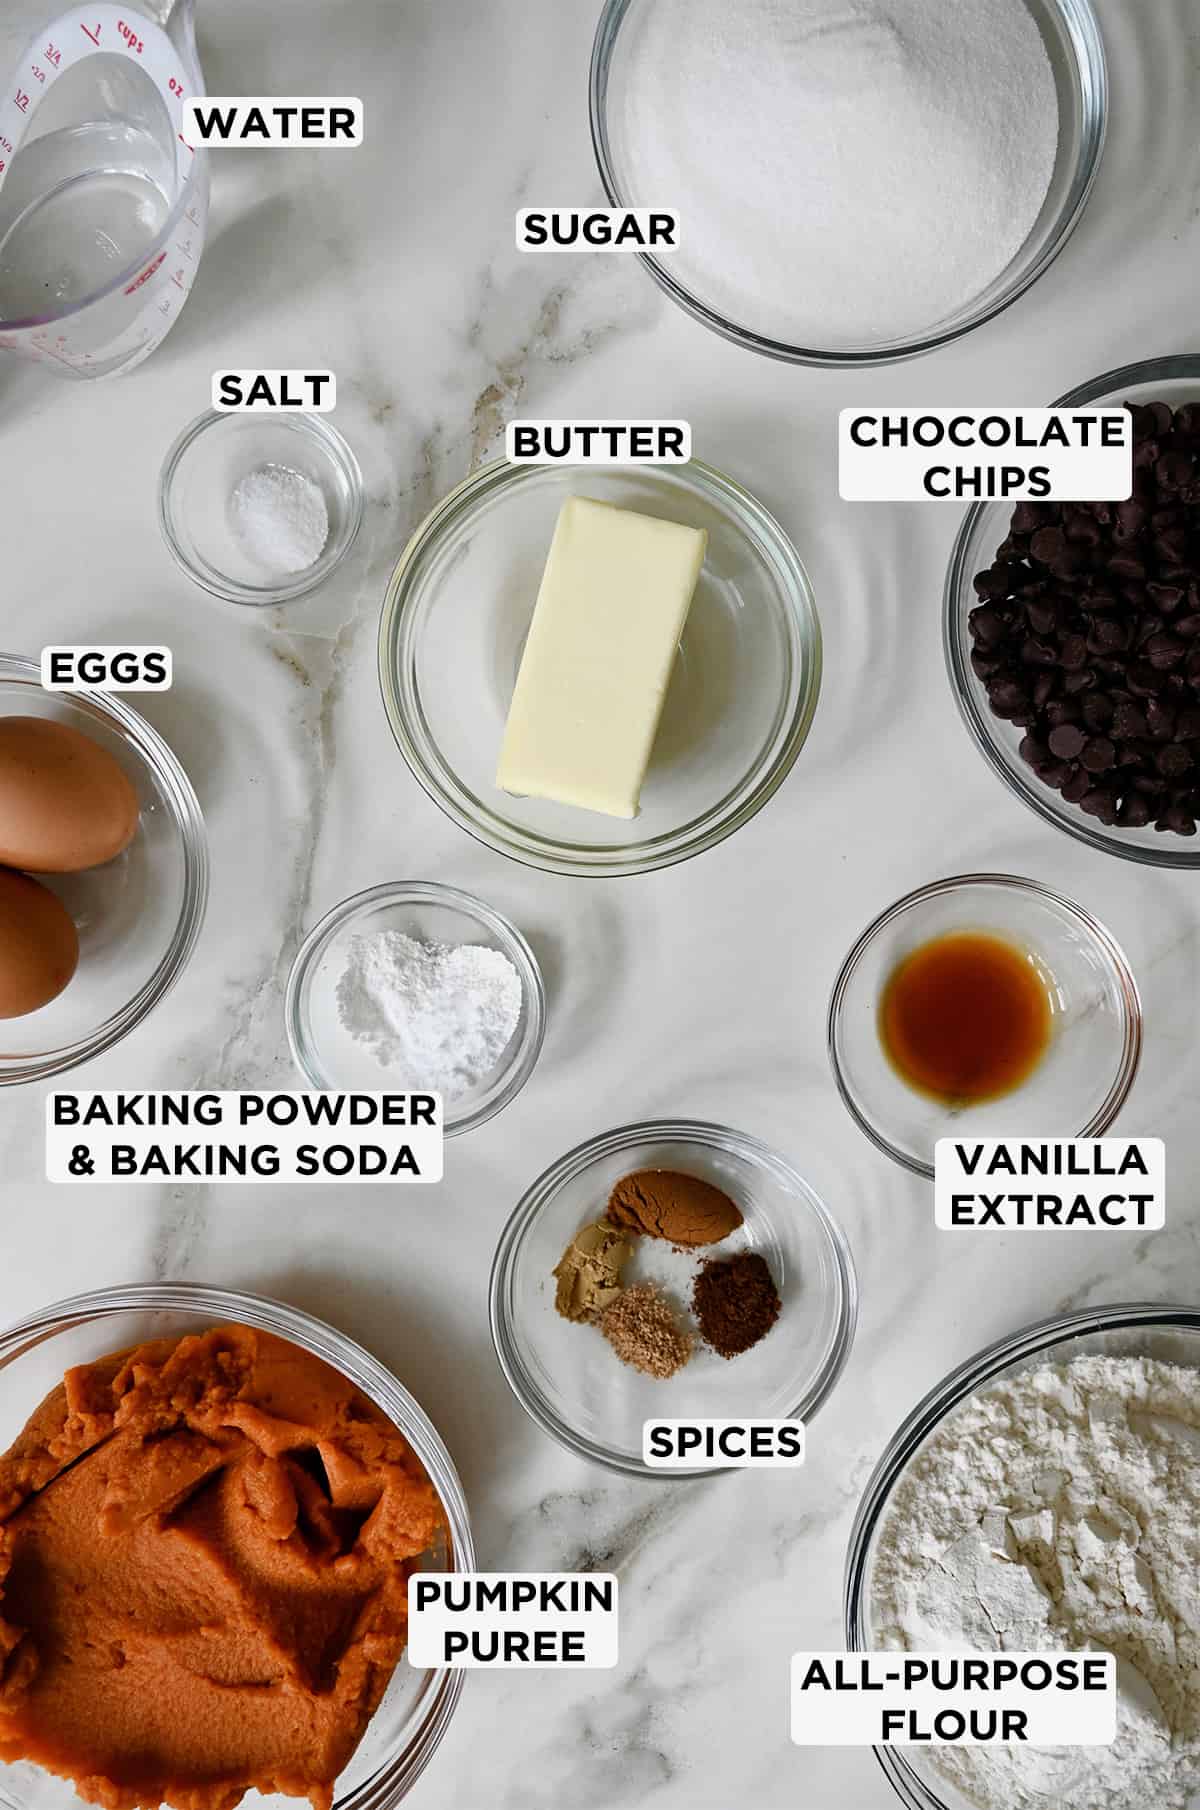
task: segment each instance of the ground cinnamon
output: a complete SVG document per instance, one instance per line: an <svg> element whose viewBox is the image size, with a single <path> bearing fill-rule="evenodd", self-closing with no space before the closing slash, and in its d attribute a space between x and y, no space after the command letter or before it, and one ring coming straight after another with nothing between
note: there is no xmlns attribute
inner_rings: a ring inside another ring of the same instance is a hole
<svg viewBox="0 0 1200 1810"><path fill-rule="evenodd" d="M694 1248L720 1242L743 1224L743 1216L737 1205L722 1190L695 1176L670 1170L647 1169L628 1174L614 1185L606 1211L609 1222L627 1232L657 1237L683 1248Z"/></svg>
<svg viewBox="0 0 1200 1810"><path fill-rule="evenodd" d="M755 1346L773 1327L781 1310L780 1298L767 1263L759 1253L744 1250L727 1259L711 1258L703 1265L693 1284L692 1306L704 1340L723 1357L731 1358Z"/></svg>

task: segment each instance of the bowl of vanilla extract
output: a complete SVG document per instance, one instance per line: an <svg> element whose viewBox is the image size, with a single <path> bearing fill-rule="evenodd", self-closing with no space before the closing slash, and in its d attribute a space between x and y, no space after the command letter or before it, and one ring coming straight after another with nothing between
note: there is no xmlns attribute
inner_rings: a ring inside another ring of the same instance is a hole
<svg viewBox="0 0 1200 1810"><path fill-rule="evenodd" d="M936 1142L943 1136L1099 1137L1111 1127L1129 1094L1141 1056L1142 1014L1137 985L1124 953L1109 931L1083 907L1035 882L1010 874L967 874L934 881L891 904L860 935L841 966L828 1013L828 1054L842 1099L862 1130L880 1150L916 1174L932 1177Z"/></svg>

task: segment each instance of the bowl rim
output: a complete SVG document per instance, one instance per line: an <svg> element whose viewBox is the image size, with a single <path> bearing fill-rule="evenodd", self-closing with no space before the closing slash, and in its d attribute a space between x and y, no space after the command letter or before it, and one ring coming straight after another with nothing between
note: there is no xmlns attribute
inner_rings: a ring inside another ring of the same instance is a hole
<svg viewBox="0 0 1200 1810"><path fill-rule="evenodd" d="M411 724L401 654L414 574L429 551L485 498L502 489L545 479L551 468L499 458L483 464L452 488L418 523L389 576L378 629L378 676L385 712L395 741L413 777L441 812L482 846L535 870L586 879L625 878L677 865L717 846L756 816L785 782L809 735L819 701L822 675L822 637L814 590L796 547L774 515L750 492L718 468L694 458L682 465L638 466L638 474L682 475L756 541L778 574L777 589L788 634L790 661L795 670L794 700L785 699L779 743L752 790L684 842L674 830L630 852L619 845L600 847L598 860L593 845L563 843L491 830L457 795L464 789L446 762L440 762L455 785L444 785L426 751L436 743Z"/></svg>
<svg viewBox="0 0 1200 1810"><path fill-rule="evenodd" d="M1085 98L1080 147L1075 171L1055 228L1033 265L985 306L948 328L878 347L832 351L797 346L747 328L722 315L686 288L659 258L645 251L635 254L663 292L693 319L734 344L782 362L826 368L862 368L895 364L939 349L999 316L1018 300L1048 269L1073 235L1089 199L1100 168L1107 131L1109 104L1107 59L1103 35L1091 0L1046 0L1058 12L1072 50L1074 71ZM606 198L612 207L628 207L617 180L608 126L607 91L611 62L621 26L636 0L606 0L594 36L589 73L589 116L593 150Z"/></svg>
<svg viewBox="0 0 1200 1810"><path fill-rule="evenodd" d="M505 916L483 899L440 882L385 881L349 896L331 907L306 935L292 963L285 992L284 1023L293 1062L310 1087L324 1089L327 1085L308 1063L307 1040L302 1033L301 1008L304 987L332 939L349 921L381 902L446 907L471 918L496 941L515 966L520 977L526 1026L523 1036L514 1032L504 1085L469 1112L456 1116L452 1104L444 1110L444 1137L458 1136L485 1124L513 1101L533 1073L543 1047L548 1011L545 984L535 953L523 933Z"/></svg>
<svg viewBox="0 0 1200 1810"><path fill-rule="evenodd" d="M340 468L349 488L350 500L344 531L336 544L328 544L313 565L297 575L261 585L242 585L190 560L176 531L173 504L174 488L181 462L201 435L220 424L247 421L247 411L207 409L184 427L169 447L158 474L157 511L161 535L178 568L199 588L222 601L253 608L274 606L299 599L326 582L355 544L365 513L365 486L359 461L343 434L322 415L298 410L256 416L259 426L275 425L309 435L334 465Z"/></svg>
<svg viewBox="0 0 1200 1810"><path fill-rule="evenodd" d="M833 1077L843 1103L858 1126L876 1148L916 1176L933 1180L935 1167L893 1144L866 1114L848 1082L839 1054L848 991L862 957L878 935L908 910L928 900L970 887L999 887L1030 894L1072 917L1100 948L1117 982L1123 1008L1124 1036L1121 1059L1106 1096L1082 1130L1070 1135L1082 1138L1100 1137L1111 1126L1127 1100L1139 1067L1143 1040L1143 1009L1135 976L1120 944L1104 924L1085 907L1053 889L1026 877L1003 873L974 872L944 877L911 890L879 913L858 936L841 964L831 992L826 1021L826 1046Z"/></svg>
<svg viewBox="0 0 1200 1810"><path fill-rule="evenodd" d="M1079 1336L1144 1328L1184 1328L1200 1332L1200 1307L1133 1300L1041 1318L995 1340L958 1365L922 1396L887 1442L860 1497L847 1547L843 1591L843 1624L848 1651L867 1651L868 1559L870 1544L904 1469L921 1446L968 1396L986 1387L1000 1372ZM899 1749L874 1746L875 1757L899 1798L912 1810L947 1810L947 1806L912 1772Z"/></svg>
<svg viewBox="0 0 1200 1810"><path fill-rule="evenodd" d="M577 1456L617 1473L668 1484L724 1474L723 1467L703 1466L665 1470L647 1467L642 1460L579 1434L550 1408L530 1379L514 1334L509 1292L515 1260L524 1239L542 1211L566 1184L598 1159L637 1144L658 1141L699 1145L706 1148L731 1149L753 1164L767 1168L800 1193L812 1211L832 1257L840 1299L831 1336L814 1375L798 1403L782 1418L801 1419L808 1426L833 1392L849 1360L857 1325L859 1294L856 1268L847 1235L819 1195L788 1160L759 1138L719 1123L684 1119L661 1119L625 1124L583 1140L550 1164L525 1191L502 1231L493 1260L489 1284L489 1320L498 1363L519 1406L540 1429Z"/></svg>
<svg viewBox="0 0 1200 1810"><path fill-rule="evenodd" d="M975 559L971 547L989 509L997 506L995 502L978 502L968 507L955 538L943 588L942 635L944 656L951 689L961 719L986 762L1017 798L1051 826L1100 852L1139 864L1169 869L1200 868L1200 849L1186 849L1182 837L1162 838L1162 846L1135 846L1103 828L1077 809L1064 808L1058 794L1029 774L1008 767L999 754L992 713L979 701L987 695L970 669L965 610L960 614L960 605L972 595ZM1142 384L1186 380L1200 382L1199 354L1167 354L1118 366L1071 389L1050 406L1057 408L1084 407Z"/></svg>
<svg viewBox="0 0 1200 1810"><path fill-rule="evenodd" d="M330 1365L362 1390L385 1413L413 1449L438 1493L450 1527L452 1570L472 1572L476 1554L465 1495L450 1453L420 1404L379 1359L328 1322L272 1297L196 1283L163 1281L111 1285L67 1297L21 1318L0 1332L0 1369L60 1332L122 1312L172 1311L213 1317L215 1323L235 1320L292 1341ZM433 1694L422 1722L406 1748L347 1796L335 1799L334 1810L390 1810L408 1794L440 1744L461 1696L465 1680L461 1669L431 1668L429 1672Z"/></svg>
<svg viewBox="0 0 1200 1810"><path fill-rule="evenodd" d="M187 965L199 935L207 905L209 885L209 857L205 826L196 793L177 756L148 720L113 693L84 688L64 695L70 700L83 700L100 714L114 720L149 769L171 805L183 855L183 875L181 908L171 939L156 968L129 1001L88 1035L36 1057L0 1058L0 1088L45 1080L89 1061L111 1048L145 1019L170 990ZM44 696L38 660L0 652L0 680L27 683Z"/></svg>

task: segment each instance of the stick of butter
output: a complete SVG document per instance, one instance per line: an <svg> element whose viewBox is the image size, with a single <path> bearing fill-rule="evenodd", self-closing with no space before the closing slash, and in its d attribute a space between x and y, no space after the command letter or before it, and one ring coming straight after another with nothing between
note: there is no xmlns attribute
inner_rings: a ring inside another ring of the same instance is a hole
<svg viewBox="0 0 1200 1810"><path fill-rule="evenodd" d="M496 784L509 793L545 798L622 818L635 817L677 649L705 556L706 532L581 497L571 497L561 507L520 668L500 754Z"/></svg>

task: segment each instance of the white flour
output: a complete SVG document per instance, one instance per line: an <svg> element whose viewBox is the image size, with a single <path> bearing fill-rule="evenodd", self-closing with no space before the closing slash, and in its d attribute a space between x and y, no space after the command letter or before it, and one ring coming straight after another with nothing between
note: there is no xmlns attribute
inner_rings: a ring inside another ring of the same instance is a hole
<svg viewBox="0 0 1200 1810"><path fill-rule="evenodd" d="M787 341L828 348L920 333L977 298L1006 267L1030 233L1047 194L1058 149L1058 104L1054 76L1039 29L1024 0L655 0L632 27L613 125L626 198L638 204L679 210L681 243L666 265L696 295L746 327Z"/></svg>
<svg viewBox="0 0 1200 1810"><path fill-rule="evenodd" d="M351 1037L367 1045L397 1086L441 1091L448 1102L473 1090L494 1070L518 1026L522 1004L520 976L511 961L500 950L474 945L453 946L416 939L396 930L352 937L336 994L340 1022Z"/></svg>
<svg viewBox="0 0 1200 1810"><path fill-rule="evenodd" d="M1181 1810L1200 1782L1200 1375L1152 1360L1085 1357L1026 1373L972 1398L922 1454L899 1486L883 1530L871 1585L874 1644L883 1648L1004 1650L1105 1649L1118 1655L1118 1737L1111 1747L1044 1749L942 1748L933 1764L971 1802L992 1810Z"/></svg>

